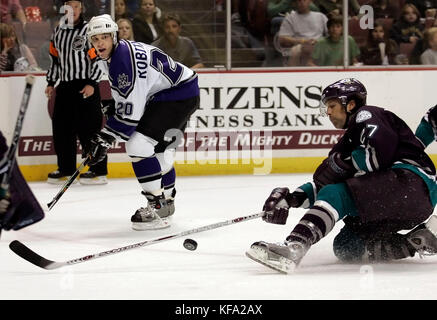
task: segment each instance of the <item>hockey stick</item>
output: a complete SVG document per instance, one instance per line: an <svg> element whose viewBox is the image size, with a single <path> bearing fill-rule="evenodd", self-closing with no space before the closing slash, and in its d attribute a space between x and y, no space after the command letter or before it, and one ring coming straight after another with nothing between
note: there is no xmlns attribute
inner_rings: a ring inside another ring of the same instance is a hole
<svg viewBox="0 0 437 320"><path fill-rule="evenodd" d="M34 76L30 75L25 77L26 84L23 95L22 100L17 119L11 143L6 156L2 162L4 161L8 163L8 168L4 175L0 184L1 188L0 192L8 193L9 185L9 181L11 172L15 162L15 156L16 150L18 146L20 136L23 125L24 117L29 105L30 97L35 78Z"/></svg>
<svg viewBox="0 0 437 320"><path fill-rule="evenodd" d="M91 158L87 157L82 162L77 169L73 174L63 186L53 199L52 201L47 204L49 212L53 207L67 190L74 181L84 167L89 163L90 159Z"/></svg>
<svg viewBox="0 0 437 320"><path fill-rule="evenodd" d="M49 270L60 268L69 265L85 262L99 258L133 249L158 243L192 234L214 229L233 224L261 217L266 213L261 212L260 213L254 214L216 223L193 229L170 235L165 236L158 238L141 242L126 246L113 249L71 260L60 262L49 260L39 255L19 241L17 240L12 241L9 245L10 249L20 257L37 266L44 269Z"/></svg>

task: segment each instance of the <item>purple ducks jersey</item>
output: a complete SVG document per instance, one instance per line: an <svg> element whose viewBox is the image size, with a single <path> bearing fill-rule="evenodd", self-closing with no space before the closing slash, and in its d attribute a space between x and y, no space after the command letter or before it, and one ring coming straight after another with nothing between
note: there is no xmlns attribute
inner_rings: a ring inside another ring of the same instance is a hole
<svg viewBox="0 0 437 320"><path fill-rule="evenodd" d="M423 145L417 138L405 122L393 113L385 109L373 106L363 106L354 114L350 117L348 127L340 141L334 146L330 153L335 152L340 152L345 155L350 155L356 168L363 173L373 172L386 169L398 163L410 164L419 168L428 174L435 175L435 168L431 160L425 152Z"/></svg>

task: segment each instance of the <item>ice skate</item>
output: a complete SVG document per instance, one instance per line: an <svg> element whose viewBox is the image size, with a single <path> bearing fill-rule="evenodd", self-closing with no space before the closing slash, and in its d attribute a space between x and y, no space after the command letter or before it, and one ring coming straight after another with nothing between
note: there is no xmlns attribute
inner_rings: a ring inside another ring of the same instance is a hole
<svg viewBox="0 0 437 320"><path fill-rule="evenodd" d="M68 180L69 180L71 176L63 173L58 170L56 170L48 174L47 184L48 183L57 185L61 185L63 184ZM73 183L77 183L77 182L76 178L73 182Z"/></svg>
<svg viewBox="0 0 437 320"><path fill-rule="evenodd" d="M173 189L171 196L165 196L164 201L163 199L163 204L160 208L156 208L156 211L161 218L165 217L169 217L173 215L175 211L174 199L176 194L176 189ZM153 206L154 205L154 201L153 196L149 195L150 196L146 195L143 191L143 193L148 199L150 203L151 201Z"/></svg>
<svg viewBox="0 0 437 320"><path fill-rule="evenodd" d="M172 212L170 215L171 210L167 207L167 202L163 195L155 196L149 193L143 193L146 197L148 201L147 206L142 208L138 209L132 217L131 216L132 228L135 230L141 231L146 230L155 230L170 227L171 223L171 218Z"/></svg>
<svg viewBox="0 0 437 320"><path fill-rule="evenodd" d="M425 223L420 224L406 235L409 243L414 247L421 257L424 255L433 255L437 254L437 216L432 215L430 219Z"/></svg>
<svg viewBox="0 0 437 320"><path fill-rule="evenodd" d="M108 183L106 175L95 175L97 174L91 171L88 171L88 172L81 174L80 173L79 180L80 184L87 185L101 185L106 184Z"/></svg>
<svg viewBox="0 0 437 320"><path fill-rule="evenodd" d="M263 241L259 241L252 244L250 248L246 253L249 258L268 267L285 274L292 272L297 267L309 248L302 243L296 241L279 244L268 243Z"/></svg>

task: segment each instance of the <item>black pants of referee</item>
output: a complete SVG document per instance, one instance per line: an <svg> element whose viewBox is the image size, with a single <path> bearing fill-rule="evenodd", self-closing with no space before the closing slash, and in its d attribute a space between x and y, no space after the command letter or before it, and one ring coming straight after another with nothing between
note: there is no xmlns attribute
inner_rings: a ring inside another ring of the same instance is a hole
<svg viewBox="0 0 437 320"><path fill-rule="evenodd" d="M67 82L61 82L56 89L56 95L52 123L54 146L57 157L57 163L60 172L67 175L73 174L76 170L77 142L77 138L79 139L82 149L87 149L89 145L91 137L101 130L103 116L100 105L100 95L98 85L95 86L93 95L85 99L80 92L85 86L86 82L82 80L75 80ZM88 169L98 175L107 175L107 156L105 159Z"/></svg>

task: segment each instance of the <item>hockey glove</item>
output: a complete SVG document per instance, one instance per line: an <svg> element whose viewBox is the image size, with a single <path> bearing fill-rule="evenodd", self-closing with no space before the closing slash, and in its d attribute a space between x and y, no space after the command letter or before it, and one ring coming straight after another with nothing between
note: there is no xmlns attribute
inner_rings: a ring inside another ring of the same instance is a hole
<svg viewBox="0 0 437 320"><path fill-rule="evenodd" d="M284 225L286 222L288 217L289 205L286 200L286 197L289 193L289 189L286 187L279 187L274 189L273 189L271 193L265 202L263 207L263 211L265 211L265 215L263 216L263 220L269 223L280 224Z"/></svg>
<svg viewBox="0 0 437 320"><path fill-rule="evenodd" d="M89 165L90 166L94 165L98 163L104 159L107 154L108 149L109 149L115 140L114 136L101 132L94 135L90 142L89 152L87 153L90 158Z"/></svg>
<svg viewBox="0 0 437 320"><path fill-rule="evenodd" d="M316 170L313 176L313 180L316 185L318 190L327 185L342 182L349 178L353 177L357 170L353 167L351 159L345 159L340 153L336 152L327 157L319 166Z"/></svg>
<svg viewBox="0 0 437 320"><path fill-rule="evenodd" d="M7 200L9 199L1 199L0 202L0 214L4 214L7 210L10 204L11 203ZM1 221L1 217L0 219Z"/></svg>
<svg viewBox="0 0 437 320"><path fill-rule="evenodd" d="M293 193L289 193L286 197L286 200L289 206L292 207L297 208L301 207L308 198L307 194L302 190L301 189L296 189Z"/></svg>
<svg viewBox="0 0 437 320"><path fill-rule="evenodd" d="M115 115L115 101L112 99L108 100L102 100L101 103L101 109L104 115L107 119L112 116Z"/></svg>

